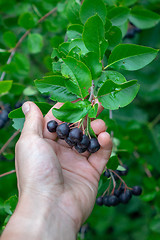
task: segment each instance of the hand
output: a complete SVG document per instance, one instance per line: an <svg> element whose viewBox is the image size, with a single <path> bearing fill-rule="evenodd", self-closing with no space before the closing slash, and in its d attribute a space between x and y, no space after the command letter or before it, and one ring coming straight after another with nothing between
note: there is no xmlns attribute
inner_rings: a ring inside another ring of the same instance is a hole
<svg viewBox="0 0 160 240"><path fill-rule="evenodd" d="M64 140L56 140L57 136L56 133L49 133L46 127L48 121L54 119L51 109L44 119L38 107L33 102L26 102L22 108L25 114L25 123L19 140L16 146L16 170L18 181L18 186L20 198L35 199L35 202L44 201L46 205L50 206L50 211L56 210L63 220L67 219L73 223L73 224L77 233L82 223L87 219L93 208L96 198L99 179L110 156L112 147L112 143L109 135L106 131L105 123L99 119L92 122L91 124L94 131L98 136L98 140L101 146L99 151L91 155L87 152L80 154L66 144ZM63 104L57 103L54 107L58 108Z"/></svg>

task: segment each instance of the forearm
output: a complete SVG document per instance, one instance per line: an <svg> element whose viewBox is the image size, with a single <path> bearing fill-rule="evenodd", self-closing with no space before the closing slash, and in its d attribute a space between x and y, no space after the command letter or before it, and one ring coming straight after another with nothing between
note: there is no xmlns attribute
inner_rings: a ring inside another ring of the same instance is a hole
<svg viewBox="0 0 160 240"><path fill-rule="evenodd" d="M14 213L6 227L2 235L1 240L22 240L20 239L26 240L30 239L35 240L76 240L76 233L74 224L70 218L63 214L56 208L48 206L44 201L40 201L34 202L34 200L25 198L20 200Z"/></svg>

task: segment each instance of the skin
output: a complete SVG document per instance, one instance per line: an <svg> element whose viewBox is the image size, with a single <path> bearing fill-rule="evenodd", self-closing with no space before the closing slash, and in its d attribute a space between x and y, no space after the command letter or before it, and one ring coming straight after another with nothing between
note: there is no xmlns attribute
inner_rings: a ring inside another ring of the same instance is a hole
<svg viewBox="0 0 160 240"><path fill-rule="evenodd" d="M15 155L17 179L19 194L19 201L15 211L2 235L1 240L16 239L28 239L37 240L45 239L49 240L62 239L69 240L76 239L76 235L80 227L90 214L94 205L97 193L98 183L103 170L106 165L111 153L112 143L109 135L106 131L105 123L100 119L92 121L91 125L98 138L101 147L99 151L91 155L87 152L80 154L76 152L74 148L70 148L63 140L57 140L57 133L49 133L46 127L48 121L54 119L59 123L61 122L53 117L52 110L43 118L41 111L33 102L26 102L22 108L25 115L25 123L19 140L16 145ZM63 104L57 103L54 107L58 108ZM103 108L99 105L99 113Z"/></svg>

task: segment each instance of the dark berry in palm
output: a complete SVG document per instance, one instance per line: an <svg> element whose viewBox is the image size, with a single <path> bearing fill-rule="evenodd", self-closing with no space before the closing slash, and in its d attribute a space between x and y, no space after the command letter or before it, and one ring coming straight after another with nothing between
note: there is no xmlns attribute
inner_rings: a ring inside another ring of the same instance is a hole
<svg viewBox="0 0 160 240"><path fill-rule="evenodd" d="M104 172L104 176L108 178L110 177L110 173L108 169Z"/></svg>
<svg viewBox="0 0 160 240"><path fill-rule="evenodd" d="M75 128L71 130L69 134L70 139L75 143L77 143L81 142L83 135L83 134L82 130L78 128Z"/></svg>
<svg viewBox="0 0 160 240"><path fill-rule="evenodd" d="M56 130L56 132L59 138L62 139L66 139L68 137L70 129L67 123L62 123L64 124L59 125Z"/></svg>
<svg viewBox="0 0 160 240"><path fill-rule="evenodd" d="M100 149L100 145L97 139L95 138L91 138L90 141L89 145L88 150L90 153L94 153L98 151Z"/></svg>
<svg viewBox="0 0 160 240"><path fill-rule="evenodd" d="M132 196L132 192L129 190L124 191L126 192L121 193L119 197L119 201L124 204L128 203Z"/></svg>
<svg viewBox="0 0 160 240"><path fill-rule="evenodd" d="M111 196L108 196L107 202L108 200L108 205L113 206L115 206L119 204L119 200L117 196L113 195L109 195Z"/></svg>
<svg viewBox="0 0 160 240"><path fill-rule="evenodd" d="M139 186L134 186L132 189L132 194L137 196L141 195L142 191L142 188Z"/></svg>
<svg viewBox="0 0 160 240"><path fill-rule="evenodd" d="M68 145L72 147L76 145L75 144L68 136L65 140Z"/></svg>
<svg viewBox="0 0 160 240"><path fill-rule="evenodd" d="M100 206L104 205L103 204L103 197L98 197L96 200L96 204Z"/></svg>
<svg viewBox="0 0 160 240"><path fill-rule="evenodd" d="M49 132L56 132L56 127L57 129L58 123L54 120L52 120L47 123L47 128Z"/></svg>
<svg viewBox="0 0 160 240"><path fill-rule="evenodd" d="M87 149L88 148L83 148L77 144L75 147L76 150L80 153L84 153Z"/></svg>
<svg viewBox="0 0 160 240"><path fill-rule="evenodd" d="M82 139L80 143L79 142L79 146L81 146L83 148L88 148L90 141L89 137L88 136L84 134L82 137Z"/></svg>

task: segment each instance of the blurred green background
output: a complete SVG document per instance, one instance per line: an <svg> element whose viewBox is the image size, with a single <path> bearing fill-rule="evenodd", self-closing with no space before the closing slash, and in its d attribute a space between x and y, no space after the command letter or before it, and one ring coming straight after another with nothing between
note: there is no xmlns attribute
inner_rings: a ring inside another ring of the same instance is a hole
<svg viewBox="0 0 160 240"><path fill-rule="evenodd" d="M158 56L156 60L142 70L131 72L122 72L128 80L133 79L137 79L141 86L138 96L130 105L124 108L113 112L113 120L109 120L108 115L108 111L103 111L100 116L107 123L109 132L114 131L115 144L117 144L118 152L121 161L129 166L129 173L124 179L129 186L140 185L143 189L143 193L141 197L133 197L127 205L120 205L114 208L101 207L95 206L94 210L89 218L82 228L78 238L83 239L137 240L158 240L160 237L160 60ZM37 91L34 86L33 80L43 77L48 72L52 71L52 62L51 57L52 49L58 47L64 40L67 27L74 16L75 12L71 10L71 1L45 0L25 0L21 1L17 0L0 0L0 77L3 71L6 71L5 80L13 80L14 84L9 93L0 97L0 105L2 109L8 103L12 110L19 106L26 100L39 101L45 101L54 104L47 96L41 96ZM1 232L14 208L16 200L14 197L8 200L12 196L17 195L16 177L15 173L0 179L0 226ZM123 38L122 43L132 43L155 48L160 48L160 24L152 28L148 29L143 29L132 38ZM0 174L14 169L14 148L18 135L0 156ZM0 149L15 131L12 126L12 121L8 120L4 128L0 129ZM131 1L155 12L160 13L160 0ZM8 50L14 48L17 42L29 27L33 28L30 35L26 37L17 50L10 64L6 64L10 54ZM54 7L58 7L56 11L41 23L36 24L37 20L53 9ZM118 2L124 6L127 1L106 1L107 4Z"/></svg>

